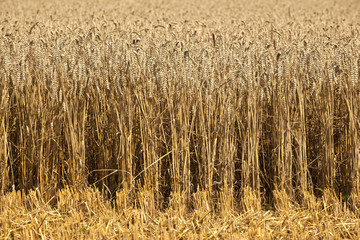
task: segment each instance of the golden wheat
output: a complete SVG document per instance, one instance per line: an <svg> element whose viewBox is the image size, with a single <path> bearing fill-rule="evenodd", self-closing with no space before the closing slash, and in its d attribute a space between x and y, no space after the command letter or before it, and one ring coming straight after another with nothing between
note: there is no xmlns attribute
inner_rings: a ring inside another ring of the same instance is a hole
<svg viewBox="0 0 360 240"><path fill-rule="evenodd" d="M234 234L234 238L300 238L307 231L306 238L358 238L360 207L360 162L359 19L359 5L349 0L340 5L334 1L305 1L297 4L287 0L246 2L202 0L198 2L124 1L120 3L110 0L103 2L77 1L5 1L0 2L0 182L0 238L19 237L72 238L78 230L80 238L110 237L155 238L227 238ZM52 231L61 226L62 221L67 226L59 232ZM68 221L77 221L73 227ZM211 223L217 215L220 219Z"/></svg>

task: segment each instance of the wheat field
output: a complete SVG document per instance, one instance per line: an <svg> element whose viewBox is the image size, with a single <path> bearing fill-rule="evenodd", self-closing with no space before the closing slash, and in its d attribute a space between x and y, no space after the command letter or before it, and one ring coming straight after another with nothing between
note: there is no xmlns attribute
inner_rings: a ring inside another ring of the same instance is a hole
<svg viewBox="0 0 360 240"><path fill-rule="evenodd" d="M360 5L357 1L309 0L298 2L287 0L236 0L165 1L155 0L55 1L1 0L0 8L0 239L317 239L360 239L360 233Z"/></svg>

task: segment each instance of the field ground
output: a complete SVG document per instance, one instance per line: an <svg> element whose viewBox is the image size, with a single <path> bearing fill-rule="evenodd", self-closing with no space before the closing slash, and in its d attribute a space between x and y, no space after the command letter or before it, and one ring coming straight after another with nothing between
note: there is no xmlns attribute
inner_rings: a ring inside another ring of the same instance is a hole
<svg viewBox="0 0 360 240"><path fill-rule="evenodd" d="M274 210L270 209L239 211L230 210L226 212L214 212L205 206L200 207L189 212L175 206L160 212L145 205L138 208L127 208L122 205L124 200L119 193L116 199L118 206L113 206L108 202L103 200L99 192L89 189L82 191L63 189L47 202L42 199L39 191L32 191L24 197L20 192L11 192L1 199L0 204L1 239L154 239L305 239L358 239L360 235L360 220L349 211L343 209L336 200L323 198L314 203L315 208L302 208L290 207L284 210L280 209Z"/></svg>
<svg viewBox="0 0 360 240"><path fill-rule="evenodd" d="M360 5L358 1L312 0L297 1L285 0L220 0L179 1L111 0L63 0L0 0L0 239L293 239L360 239Z"/></svg>

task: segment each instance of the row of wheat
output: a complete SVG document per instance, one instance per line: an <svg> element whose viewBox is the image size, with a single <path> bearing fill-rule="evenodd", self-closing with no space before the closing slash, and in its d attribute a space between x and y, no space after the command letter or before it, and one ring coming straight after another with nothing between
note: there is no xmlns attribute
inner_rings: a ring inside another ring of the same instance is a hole
<svg viewBox="0 0 360 240"><path fill-rule="evenodd" d="M320 195L327 188L348 201L353 209L357 210L360 184L359 93L359 32L356 26L328 26L314 23L305 17L300 23L285 23L282 29L267 21L248 24L243 22L231 29L216 29L195 23L149 25L146 29L136 26L126 30L117 22L108 22L71 29L48 28L40 23L8 23L0 39L0 190L2 194L12 189L30 189L36 187L50 196L60 188L69 185L82 188L87 185L95 185L113 198L118 191L126 195L127 201L135 203L140 195L147 194L149 209L163 208L169 205L192 207L194 198L203 198L209 208L231 209L237 201L245 208L260 208L266 202L282 207L297 203L308 205L310 194ZM308 30L322 27L320 32Z"/></svg>

